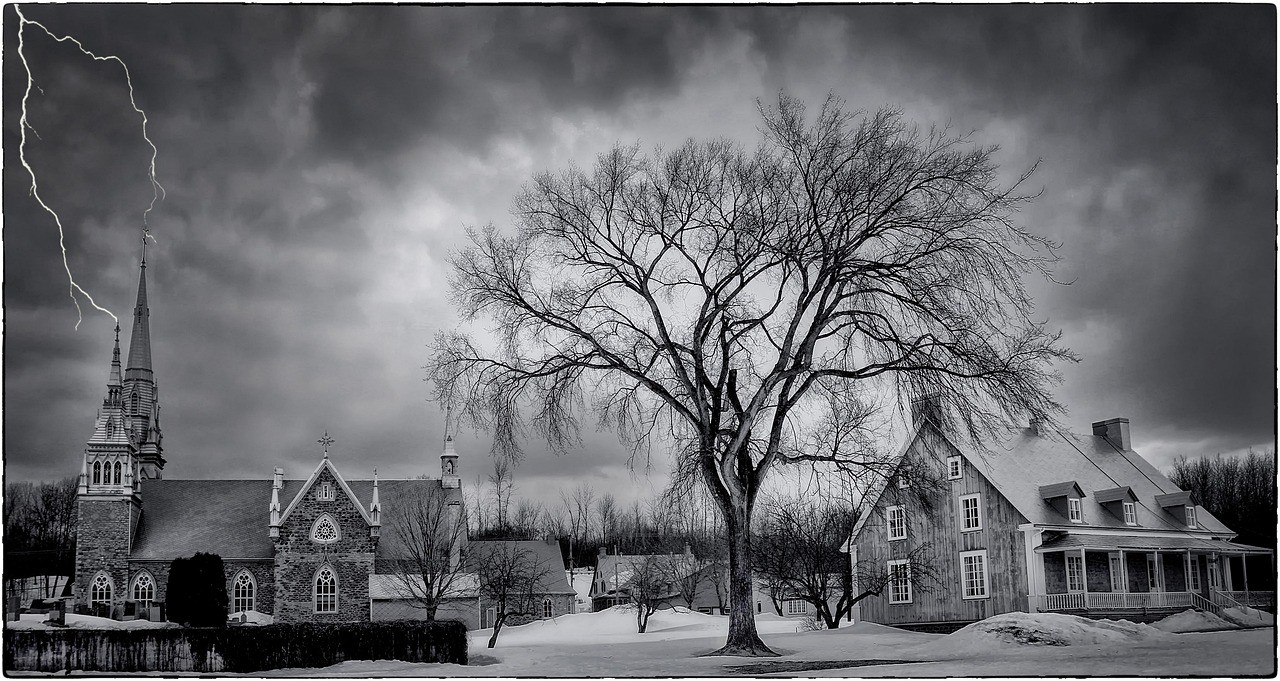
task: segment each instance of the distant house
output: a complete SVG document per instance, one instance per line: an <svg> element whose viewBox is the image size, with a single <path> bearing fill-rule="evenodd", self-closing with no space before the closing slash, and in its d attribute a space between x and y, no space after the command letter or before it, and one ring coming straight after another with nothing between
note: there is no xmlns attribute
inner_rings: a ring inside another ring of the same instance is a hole
<svg viewBox="0 0 1280 681"><path fill-rule="evenodd" d="M912 476L897 476L872 495L872 509L856 524L848 546L853 564L882 566L889 581L881 596L863 599L855 618L892 625L958 625L1009 611L1064 612L1093 616L1148 619L1191 607L1212 611L1240 604L1274 606L1274 570L1270 551L1230 542L1236 535L1131 448L1128 419L1118 418L1094 423L1090 435L1053 432L1037 424L1016 430L981 451L960 445L929 418L917 418L918 425L903 452L900 470L930 471L941 489L913 489ZM936 578L931 584L914 583L927 566Z"/></svg>
<svg viewBox="0 0 1280 681"><path fill-rule="evenodd" d="M702 567L687 546L684 554L608 554L605 547L600 547L589 593L593 611L598 612L613 606L631 603L631 584L645 571L651 572L647 578L654 581L662 595L658 599L664 607L686 605L677 580L699 571ZM700 596L703 589L699 588L697 592ZM700 601L695 597L695 605Z"/></svg>

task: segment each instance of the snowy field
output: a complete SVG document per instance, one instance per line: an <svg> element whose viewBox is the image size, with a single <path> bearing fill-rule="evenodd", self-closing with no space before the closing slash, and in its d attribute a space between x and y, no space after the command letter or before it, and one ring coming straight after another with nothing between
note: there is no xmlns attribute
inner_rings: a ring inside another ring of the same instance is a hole
<svg viewBox="0 0 1280 681"><path fill-rule="evenodd" d="M470 665L414 664L396 661L354 661L324 668L286 669L254 673L246 676L367 677L408 676L555 677L797 676L808 677L1082 676L1211 676L1272 675L1276 673L1274 627L1244 629L1208 613L1185 611L1150 626L1120 621L1093 621L1068 615L1011 613L979 622L949 635L914 633L864 622L836 630L797 632L798 621L767 614L756 617L760 635L782 657L757 659L704 656L724 642L728 618L687 611L662 611L651 616L646 634L636 634L634 610L613 608L600 613L575 614L502 629L496 649L485 648L491 629L469 632ZM108 621L78 621L71 626L109 629ZM33 629L41 624L22 622L16 626ZM858 666L872 660L893 663Z"/></svg>
<svg viewBox="0 0 1280 681"><path fill-rule="evenodd" d="M1051 676L1117 675L1124 676L1215 676L1270 675L1276 673L1274 628L1241 629L1209 614L1183 613L1158 626L1109 621L1095 622L1067 615L1013 613L988 619L949 635L913 633L865 622L837 630L797 632L797 621L768 614L756 617L761 637L782 657L759 659L703 656L723 644L728 618L685 611L653 614L645 634L636 634L634 613L615 607L605 612L570 615L502 630L495 650L485 648L491 630L472 631L469 636L471 662L469 666L355 661L320 669L275 670L271 676L328 676L635 677L716 676L844 677ZM902 660L894 664L853 666L864 660ZM1234 627L1226 631L1174 633L1185 629Z"/></svg>

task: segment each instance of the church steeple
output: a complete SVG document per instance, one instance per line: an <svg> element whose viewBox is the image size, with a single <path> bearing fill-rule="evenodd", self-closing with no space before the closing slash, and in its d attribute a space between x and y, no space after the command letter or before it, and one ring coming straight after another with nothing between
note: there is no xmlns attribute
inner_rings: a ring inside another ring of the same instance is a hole
<svg viewBox="0 0 1280 681"><path fill-rule="evenodd" d="M128 358L123 383L124 408L129 418L131 435L139 450L139 475L143 478L160 478L165 461L161 441L159 418L158 392L152 369L151 343L149 324L149 308L146 281L146 238L144 234L137 295L133 316L133 321Z"/></svg>

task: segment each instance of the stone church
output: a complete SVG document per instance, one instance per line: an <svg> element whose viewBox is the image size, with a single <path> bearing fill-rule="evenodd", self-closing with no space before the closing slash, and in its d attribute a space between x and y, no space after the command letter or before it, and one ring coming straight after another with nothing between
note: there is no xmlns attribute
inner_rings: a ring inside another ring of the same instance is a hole
<svg viewBox="0 0 1280 681"><path fill-rule="evenodd" d="M250 611L272 615L275 622L381 620L370 591L392 567L395 540L381 537L383 526L394 522L398 505L381 502L417 495L440 495L451 513L462 513L462 494L453 437L446 438L438 479L385 480L344 479L329 456L326 432L323 457L307 479L286 479L283 470L275 467L271 480L164 480L165 463L157 385L152 371L145 255L141 265L128 357L122 371L118 324L106 393L86 448L79 477L77 538L74 581L77 607L109 617L155 616L165 599L171 561L201 552L218 554L224 562L230 613ZM531 547L544 542L520 542L548 555L547 593L542 614L550 617L572 611L572 591L562 573L558 548ZM483 624L485 608L476 594L459 594L471 606L452 610L467 614L470 629ZM413 607L399 607L397 616L415 616Z"/></svg>

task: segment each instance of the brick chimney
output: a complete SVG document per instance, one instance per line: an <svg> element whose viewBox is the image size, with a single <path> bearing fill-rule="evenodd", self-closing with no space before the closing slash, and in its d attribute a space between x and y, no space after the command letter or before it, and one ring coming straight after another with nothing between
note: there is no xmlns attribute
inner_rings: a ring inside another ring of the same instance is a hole
<svg viewBox="0 0 1280 681"><path fill-rule="evenodd" d="M1093 435L1103 437L1120 451L1131 451L1131 445L1129 419L1124 417L1120 417L1092 423Z"/></svg>

